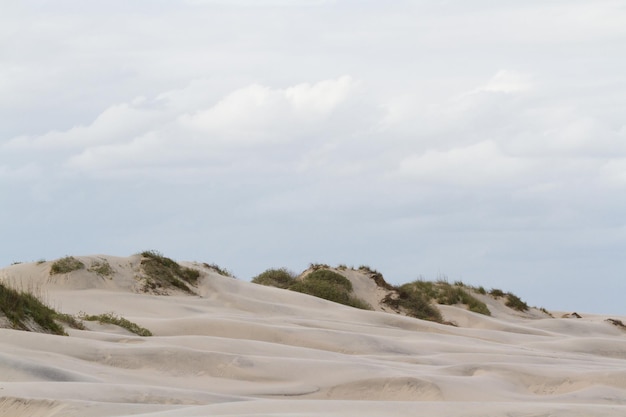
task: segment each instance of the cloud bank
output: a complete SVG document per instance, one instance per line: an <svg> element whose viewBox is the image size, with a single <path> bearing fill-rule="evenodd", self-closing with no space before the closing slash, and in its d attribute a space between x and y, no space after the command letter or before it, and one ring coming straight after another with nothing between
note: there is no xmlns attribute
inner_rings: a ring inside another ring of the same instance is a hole
<svg viewBox="0 0 626 417"><path fill-rule="evenodd" d="M30 257L103 252L123 255L152 246L172 256L220 262L246 279L268 267L288 266L298 270L310 262L371 263L395 283L440 274L489 286L507 287L541 304L566 281L569 288L562 307L584 302L598 275L612 294L623 288L626 196L626 96L624 46L626 11L620 1L489 4L402 2L391 5L337 1L238 3L209 1L173 2L158 10L144 2L111 2L107 8L70 1L59 9L47 3L12 4L0 19L4 56L0 61L0 155L0 185L7 200L2 224L7 234L28 236L4 247L5 263ZM601 302L589 302L589 309L602 309Z"/></svg>

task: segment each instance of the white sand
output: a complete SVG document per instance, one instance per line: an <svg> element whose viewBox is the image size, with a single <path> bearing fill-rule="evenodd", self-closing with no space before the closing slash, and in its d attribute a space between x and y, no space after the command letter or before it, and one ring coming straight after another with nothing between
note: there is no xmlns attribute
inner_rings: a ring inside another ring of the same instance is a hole
<svg viewBox="0 0 626 417"><path fill-rule="evenodd" d="M487 298L493 317L481 316L453 306L442 306L443 315L460 327L446 326L379 311L356 310L297 293L239 281L205 270L199 286L200 296L175 295L160 296L137 293L134 275L139 259L106 257L117 273L112 280L86 271L51 277L48 272L51 263L15 265L0 271L0 280L37 291L54 307L66 313L116 313L151 330L156 336L141 338L115 326L89 324L91 331L68 330L69 337L0 329L0 416L170 416L563 416L626 416L626 331L604 321L608 317L583 315L582 319L544 318L538 313L518 314ZM355 275L350 277L359 292L373 305L385 293ZM81 257L88 264L97 257Z"/></svg>

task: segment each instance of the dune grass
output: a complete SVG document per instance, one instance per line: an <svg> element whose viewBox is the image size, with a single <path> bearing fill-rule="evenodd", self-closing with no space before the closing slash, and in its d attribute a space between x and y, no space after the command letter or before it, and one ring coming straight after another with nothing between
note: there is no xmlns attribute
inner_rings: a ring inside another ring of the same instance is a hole
<svg viewBox="0 0 626 417"><path fill-rule="evenodd" d="M489 316L491 313L486 304L475 297L468 291L471 289L461 282L457 282L451 284L445 280L441 279L437 281L429 281L422 279L417 280L395 288L395 292L386 297L382 302L396 309L402 309L410 316L426 320L441 322L443 321L441 313L434 303L448 305L465 304L470 311Z"/></svg>
<svg viewBox="0 0 626 417"><path fill-rule="evenodd" d="M87 321L97 321L101 324L111 324L116 325L125 329L133 333L143 337L152 336L151 331L139 325L113 313L107 313L96 315L88 315L82 312L79 316L80 319Z"/></svg>
<svg viewBox="0 0 626 417"><path fill-rule="evenodd" d="M16 290L0 283L0 310L11 323L12 327L17 330L33 330L33 322L45 332L60 335L66 335L63 327L56 322L60 315L54 310L46 305L34 295L28 292Z"/></svg>
<svg viewBox="0 0 626 417"><path fill-rule="evenodd" d="M523 312L528 310L530 308L529 307L526 302L522 301L518 296L509 292L509 293L506 294L507 300L505 303L506 306L515 310Z"/></svg>
<svg viewBox="0 0 626 417"><path fill-rule="evenodd" d="M173 260L164 256L160 253L156 251L145 251L141 253L142 258L141 262L141 266L146 277L145 291L175 287L189 293L194 293L188 285L196 285L200 275L199 271L191 268L183 267Z"/></svg>
<svg viewBox="0 0 626 417"><path fill-rule="evenodd" d="M56 317L56 320L64 323L70 327L75 329L82 330L87 330L82 321L74 315L62 313L57 313L55 319Z"/></svg>
<svg viewBox="0 0 626 417"><path fill-rule="evenodd" d="M251 282L262 285L276 287L286 289L290 288L291 286L295 284L295 274L285 268L280 268L276 269L272 268L267 270L253 278Z"/></svg>
<svg viewBox="0 0 626 417"><path fill-rule="evenodd" d="M467 286L461 282L457 282L453 285L442 281L440 281L435 284L436 292L435 298L439 304L449 305L462 304L466 305L470 311L489 316L492 315L486 304L472 295L466 290Z"/></svg>
<svg viewBox="0 0 626 417"><path fill-rule="evenodd" d="M372 308L368 304L351 294L353 289L352 284L347 278L335 272L325 269L318 269L305 276L290 287L291 290L311 295L331 301L360 309L370 310Z"/></svg>
<svg viewBox="0 0 626 417"><path fill-rule="evenodd" d="M415 286L410 284L406 284L399 287L384 298L382 302L396 310L402 309L408 316L424 320L432 321L441 323L443 318L438 308L432 304L429 297L425 296L421 290Z"/></svg>
<svg viewBox="0 0 626 417"><path fill-rule="evenodd" d="M366 265L362 265L357 269L361 272L369 276L373 280L374 280L378 287L388 290L393 290L394 288L392 285L388 284L381 273L377 270L373 269Z"/></svg>
<svg viewBox="0 0 626 417"><path fill-rule="evenodd" d="M94 261L91 265L88 270L97 274L102 277L111 277L114 273L113 269L106 259L103 259L99 261Z"/></svg>
<svg viewBox="0 0 626 417"><path fill-rule="evenodd" d="M205 267L213 270L219 274L226 277L235 278L234 276L229 270L225 269L214 263L210 264L205 262L205 263L201 264Z"/></svg>
<svg viewBox="0 0 626 417"><path fill-rule="evenodd" d="M55 261L51 266L50 270L50 274L53 275L67 273L79 270L86 268L85 267L84 263L72 256L67 256L62 258Z"/></svg>
<svg viewBox="0 0 626 417"><path fill-rule="evenodd" d="M311 272L299 279L291 272L284 268L273 269L269 269L253 278L252 282L258 284L286 289L314 296L338 303L357 308L371 310L369 305L352 294L352 283L346 278L340 274L330 270L330 267L324 264L310 264Z"/></svg>

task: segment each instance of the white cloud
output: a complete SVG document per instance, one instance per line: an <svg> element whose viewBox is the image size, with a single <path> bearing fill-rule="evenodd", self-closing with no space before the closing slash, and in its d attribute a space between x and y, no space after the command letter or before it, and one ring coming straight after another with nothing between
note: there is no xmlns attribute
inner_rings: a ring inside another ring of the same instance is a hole
<svg viewBox="0 0 626 417"><path fill-rule="evenodd" d="M130 103L125 103L111 106L100 114L89 126L77 126L65 131L54 131L38 136L23 136L11 139L4 146L6 150L37 151L83 148L105 143L122 141L139 133L157 122L162 115L154 111L140 107L145 99L139 98Z"/></svg>
<svg viewBox="0 0 626 417"><path fill-rule="evenodd" d="M260 141L276 143L293 140L298 134L298 130L309 130L316 124L321 123L340 105L347 100L358 84L346 75L337 79L324 81L313 84L301 84L284 89L274 89L260 85L254 85L235 91L210 108L179 116L179 122L185 128L207 135L213 135L206 140L253 144Z"/></svg>
<svg viewBox="0 0 626 417"><path fill-rule="evenodd" d="M353 94L358 84L348 76L311 84L305 83L282 89L276 89L256 84L233 91L213 105L196 111L181 105L180 100L186 101L187 93L180 92L160 94L156 101L159 105L151 111L150 123L144 123L143 112L136 112L137 120L133 123L132 113L107 111L88 128L94 130L106 120L108 125L127 126L127 131L112 132L108 141L78 142L74 140L78 135L72 130L29 140L31 144L47 143L50 147L57 140L59 145L66 143L82 145L80 151L71 155L67 161L67 167L81 171L107 176L117 176L116 171L137 173L142 170L167 169L175 170L191 166L212 163L227 158L247 159L248 149L242 154L236 155L231 153L245 146L271 146L282 145L313 137L319 132L329 128L330 118ZM271 153L256 154L258 164L263 156L271 157ZM140 100L135 105L143 105L146 100ZM189 88L193 89L196 85L192 83Z"/></svg>

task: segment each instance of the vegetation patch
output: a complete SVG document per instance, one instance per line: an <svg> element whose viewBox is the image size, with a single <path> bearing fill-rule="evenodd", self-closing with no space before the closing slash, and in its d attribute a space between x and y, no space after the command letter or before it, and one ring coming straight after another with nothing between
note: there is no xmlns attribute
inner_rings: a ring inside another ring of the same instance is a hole
<svg viewBox="0 0 626 417"><path fill-rule="evenodd" d="M82 321L73 315L62 313L57 313L56 318L57 320L66 324L70 327L75 329L82 330L87 330Z"/></svg>
<svg viewBox="0 0 626 417"><path fill-rule="evenodd" d="M376 270L369 267L370 266L362 265L359 267L359 271L366 274L373 280L374 280L378 287L388 290L393 290L394 288L392 285L388 284L381 273Z"/></svg>
<svg viewBox="0 0 626 417"><path fill-rule="evenodd" d="M622 321L618 319L609 318L605 321L623 330L626 330L626 326Z"/></svg>
<svg viewBox="0 0 626 417"><path fill-rule="evenodd" d="M489 316L491 313L486 304L471 294L472 288L459 281L452 284L443 279L435 282L419 279L413 282L405 284L395 289L395 295L392 291L382 302L397 310L400 309L405 311L407 315L418 318L442 323L443 319L440 311L433 303L448 305L465 304L470 311Z"/></svg>
<svg viewBox="0 0 626 417"><path fill-rule="evenodd" d="M64 328L55 321L59 316L57 312L43 303L31 293L16 290L8 287L0 282L0 310L11 323L12 327L17 330L32 330L32 323L34 323L45 332L60 335L65 335Z"/></svg>
<svg viewBox="0 0 626 417"><path fill-rule="evenodd" d="M331 268L328 264L318 263L312 263L309 265L309 269L313 271L322 270L328 270Z"/></svg>
<svg viewBox="0 0 626 417"><path fill-rule="evenodd" d="M452 285L446 282L437 282L434 286L436 295L436 299L439 304L449 305L462 304L467 305L470 311L489 316L492 315L485 303L479 300L468 292L465 288L468 288L463 283Z"/></svg>
<svg viewBox="0 0 626 417"><path fill-rule="evenodd" d="M223 276L234 278L233 274L228 270L221 267L214 263L210 264L206 263L201 264L205 267L213 270L219 274Z"/></svg>
<svg viewBox="0 0 626 417"><path fill-rule="evenodd" d="M443 319L441 314L437 307L430 302L430 297L427 296L413 283L403 285L388 295L383 299L383 303L397 310L403 310L407 315L415 318L442 323Z"/></svg>
<svg viewBox="0 0 626 417"><path fill-rule="evenodd" d="M70 256L65 257L57 260L51 265L50 274L53 275L58 274L67 273L79 270L86 268L85 267L84 263L74 257Z"/></svg>
<svg viewBox="0 0 626 417"><path fill-rule="evenodd" d="M123 328L133 333L143 337L152 336L152 333L147 329L141 326L111 312L103 314L95 315L87 315L83 313L79 316L81 320L90 321L97 321L101 324L112 324Z"/></svg>
<svg viewBox="0 0 626 417"><path fill-rule="evenodd" d="M269 269L253 278L251 282L258 284L267 286L271 286L280 288L287 289L294 285L296 281L293 273L289 271L285 268L281 268L277 269Z"/></svg>
<svg viewBox="0 0 626 417"><path fill-rule="evenodd" d="M331 268L326 265L320 264L311 264L312 272L304 276L300 279L297 279L294 274L285 268L273 269L269 269L253 278L252 282L258 284L286 289L311 295L331 301L357 308L372 310L369 305L352 294L352 283L344 276L335 272L324 268Z"/></svg>
<svg viewBox="0 0 626 417"><path fill-rule="evenodd" d="M102 277L111 277L115 272L106 259L103 259L99 261L94 261L91 265L88 270L97 274Z"/></svg>
<svg viewBox="0 0 626 417"><path fill-rule="evenodd" d="M505 303L506 306L515 310L523 312L528 310L529 306L517 296L511 293L507 293L506 296L507 296L507 300Z"/></svg>
<svg viewBox="0 0 626 417"><path fill-rule="evenodd" d="M196 285L201 273L198 270L181 266L173 260L164 256L158 252L154 251L143 251L142 254L141 266L146 276L146 282L144 290L148 291L174 287L178 288L186 292L193 293L187 284Z"/></svg>
<svg viewBox="0 0 626 417"><path fill-rule="evenodd" d="M345 277L333 271L324 269L318 269L305 276L301 280L297 280L289 289L295 291L311 295L338 303L361 309L372 309L369 305L363 301L352 295L352 283Z"/></svg>
<svg viewBox="0 0 626 417"><path fill-rule="evenodd" d="M549 312L546 308L542 307L539 310L548 316L552 318L554 318L553 314Z"/></svg>
<svg viewBox="0 0 626 417"><path fill-rule="evenodd" d="M505 296L506 295L502 290L498 289L491 289L489 293L491 296L497 299Z"/></svg>

